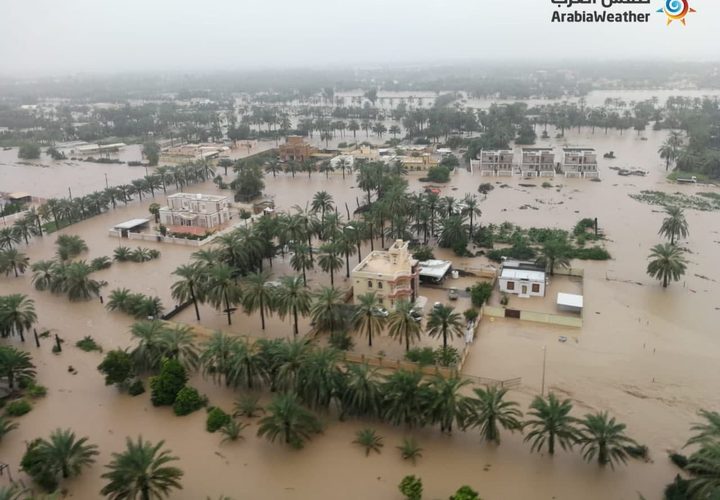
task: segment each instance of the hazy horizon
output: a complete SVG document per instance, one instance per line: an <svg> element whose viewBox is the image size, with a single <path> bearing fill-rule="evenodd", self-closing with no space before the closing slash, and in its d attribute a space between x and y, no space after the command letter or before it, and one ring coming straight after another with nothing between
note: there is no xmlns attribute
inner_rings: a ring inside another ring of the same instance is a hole
<svg viewBox="0 0 720 500"><path fill-rule="evenodd" d="M720 39L714 33L716 19L720 19L720 1L690 0L697 12L688 16L686 27L677 22L666 27L663 14L654 12L664 3L660 0L635 8L636 12L653 12L647 24L561 24L549 22L553 11L572 12L572 8L552 6L551 0L456 0L449 2L394 0L387 2L372 0L340 6L330 0L307 0L301 3L276 0L233 2L226 0L208 0L203 2L156 0L151 3L130 0L120 3L99 3L95 0L73 0L63 3L46 0L22 3L14 0L0 18L1 76L12 77L134 72L228 71L287 68L378 67L395 64L407 66L509 61L516 62L605 61L620 60L717 62L720 58ZM628 6L613 6L616 12Z"/></svg>

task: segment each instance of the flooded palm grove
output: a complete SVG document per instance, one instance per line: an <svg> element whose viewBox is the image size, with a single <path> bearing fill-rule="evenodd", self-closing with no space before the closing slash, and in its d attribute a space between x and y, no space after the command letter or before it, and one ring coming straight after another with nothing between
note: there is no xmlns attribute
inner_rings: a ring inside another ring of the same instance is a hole
<svg viewBox="0 0 720 500"><path fill-rule="evenodd" d="M612 468L583 460L581 450L532 453L522 431L501 431L501 445L484 442L477 427L442 434L437 426L408 427L366 418L338 418L336 410L318 413L324 429L299 451L257 435L259 418L240 418L246 425L242 440L223 442L220 434L207 432L204 409L179 418L169 406L153 407L149 390L136 397L106 384L97 368L108 350L132 347L132 316L105 308L111 290L124 288L160 299L168 312L177 304L171 293L177 267L191 262L191 254L216 246L164 243L153 237L129 241L108 232L122 222L150 218L151 204L165 205L178 188L173 182L112 208L16 247L33 263L55 258L57 235L78 235L88 244L82 260L113 255L120 245L160 251L160 257L146 262L116 262L92 275L107 284L100 292L104 299L70 302L65 295L38 290L32 283L33 271L0 276L0 295L25 294L35 302L37 332L50 331L37 348L31 335L6 337L1 342L29 352L48 395L32 400L33 407L0 442L0 461L9 465L13 479L32 485L30 477L18 469L27 443L58 428L69 428L98 446L96 461L78 476L61 481L60 490L70 498L96 499L107 482L102 476L113 454L124 449L126 437L140 436L171 450L184 474L172 499L234 498L239 499L400 499L398 484L408 474L423 480L423 499L446 499L462 485L470 485L484 499L659 499L679 470L668 458L669 451L681 452L701 409L720 410L720 352L720 219L717 211L684 208L690 234L680 242L688 262L685 274L666 288L646 273L651 247L664 241L658 231L666 214L662 206L633 198L646 190L694 200L700 192L720 196L720 188L700 177L683 185L667 179L666 160L658 154L671 135L669 128L654 129L652 115L644 125L564 124L551 116L560 106L578 106L579 99L523 101L527 108L534 109L535 148L595 148L600 181L579 177L482 176L462 157L468 146L459 141L446 148L460 160L447 182L432 182L440 197L477 195L480 227L508 222L518 226L571 230L582 218L596 219L610 260L571 260L572 269L582 269L582 327L567 327L484 314L460 372L472 381L521 379L506 394L524 413L540 392L572 400L574 417L605 411L627 426L626 434L649 448L647 459L631 459ZM65 158L54 160L43 151L39 159L18 160L18 147L0 149L0 193L30 194L36 207L49 199L75 198L151 175L160 167L146 165L141 142L98 155L126 163L88 162L69 145ZM225 173L221 159L240 160L275 150L286 141L284 136L220 139L244 124L258 131L302 130L312 116L312 102L288 101L280 105L290 123L253 123L243 117L261 116L266 102L238 95L232 113L223 114L217 138L200 137L190 130L161 145L160 166L178 144L222 144L207 157L215 173L181 188L183 192L232 197L232 191L218 187L236 178L232 168ZM370 148L413 148L411 141L400 142L413 123L391 112L402 102L413 110L435 108L441 92L381 91L374 97L383 116L366 119L386 130L363 130L361 115L331 118L349 124L332 132L310 128L306 143L322 153L317 165L365 140ZM314 193L327 191L342 218L368 201L359 183L359 170L309 171L300 169L296 172L265 172L263 198L273 201L275 213L292 212L311 205ZM198 327L198 344L215 329L237 336L293 339L293 316L270 315L263 330L259 313L233 312L231 326L223 309L200 303L198 322L193 306L181 310L171 321ZM606 105L619 119L640 102L706 98L717 107L718 91L706 90L591 91L580 104L597 110ZM216 384L198 370L188 383L228 413L243 390ZM465 274L459 278L448 277L441 287L420 284L419 294L434 302L447 302L447 287L459 288L458 313L472 306L465 289L479 279ZM403 360L403 346L383 332L370 348L365 337L354 332L354 354ZM451 260L455 269L499 267L471 243L471 254L460 257L429 239L436 259ZM454 108L487 116L515 100L467 95ZM369 454L352 442L363 428L373 428L383 439L382 452ZM252 227L260 215L250 217L253 203L233 202L230 225ZM346 90L325 98L361 109L368 98L363 91ZM277 254L269 268L273 280L292 273L291 253ZM423 452L414 465L397 451L406 437L415 437ZM427 172L410 169L404 177L410 193L422 193L429 184L420 180ZM317 268L307 270L308 286L314 290L330 284L330 275ZM447 136L480 137L480 131L440 132L430 142L451 142ZM353 287L343 264L334 274L335 285L343 290ZM74 344L90 335L104 352L84 352ZM298 326L302 336L313 328L310 317L301 315ZM438 347L441 341L422 333L418 346ZM524 309L525 299L512 295L506 307ZM553 312L555 296L548 294L540 307ZM489 305L498 308L501 296L496 285ZM53 353L55 333L63 340L62 353ZM395 125L400 145L386 145ZM372 250L367 239L359 246L362 259ZM14 224L12 214L0 220L0 229ZM274 394L260 391L261 403L267 405ZM495 187L484 195L477 190L485 182ZM461 351L465 343L461 337L451 342ZM361 258L350 256L350 270ZM346 128L356 119L359 129Z"/></svg>

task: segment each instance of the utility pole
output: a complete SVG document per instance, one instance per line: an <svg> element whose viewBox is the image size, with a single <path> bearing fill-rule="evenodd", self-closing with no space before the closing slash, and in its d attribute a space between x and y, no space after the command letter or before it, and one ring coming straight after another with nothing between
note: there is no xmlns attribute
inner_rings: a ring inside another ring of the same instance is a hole
<svg viewBox="0 0 720 500"><path fill-rule="evenodd" d="M543 362L542 371L541 392L541 396L545 397L544 396L545 381L546 367L546 346L543 346Z"/></svg>
<svg viewBox="0 0 720 500"><path fill-rule="evenodd" d="M109 187L108 182L108 180L107 173L104 174L105 178L106 190Z"/></svg>

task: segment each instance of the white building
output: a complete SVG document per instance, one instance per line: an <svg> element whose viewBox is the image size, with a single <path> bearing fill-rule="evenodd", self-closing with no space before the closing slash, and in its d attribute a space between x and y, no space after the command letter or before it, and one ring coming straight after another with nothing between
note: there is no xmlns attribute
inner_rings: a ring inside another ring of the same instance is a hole
<svg viewBox="0 0 720 500"><path fill-rule="evenodd" d="M563 148L564 157L562 169L566 177L575 177L596 178L599 176L598 172L597 155L594 149L590 148Z"/></svg>
<svg viewBox="0 0 720 500"><path fill-rule="evenodd" d="M550 177L554 177L555 173L555 156L552 148L522 148L522 163L521 168L523 176Z"/></svg>
<svg viewBox="0 0 720 500"><path fill-rule="evenodd" d="M225 224L230 220L229 201L227 197L214 195L183 193L177 193L167 197L168 205L161 208L159 212L160 223L166 226L178 226L186 228L201 228L205 230L209 230Z"/></svg>
<svg viewBox="0 0 720 500"><path fill-rule="evenodd" d="M513 176L514 173L521 173L514 165L514 152L511 150L481 150L477 160L471 160L471 173L478 169L481 176Z"/></svg>
<svg viewBox="0 0 720 500"><path fill-rule="evenodd" d="M546 272L531 262L513 261L508 260L503 263L498 281L500 291L505 293L518 295L519 297L526 298L533 296L539 296L544 297L547 284L546 276Z"/></svg>

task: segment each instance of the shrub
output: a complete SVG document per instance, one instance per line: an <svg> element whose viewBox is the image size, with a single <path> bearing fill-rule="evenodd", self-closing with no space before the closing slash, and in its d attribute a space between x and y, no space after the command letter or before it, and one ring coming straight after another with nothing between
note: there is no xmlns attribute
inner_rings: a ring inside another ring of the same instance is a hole
<svg viewBox="0 0 720 500"><path fill-rule="evenodd" d="M667 486L664 492L664 500L687 500L690 498L688 494L688 489L690 484L689 480L683 479L679 474L675 477L674 481Z"/></svg>
<svg viewBox="0 0 720 500"><path fill-rule="evenodd" d="M163 363L159 375L151 378L150 380L151 396L151 400L154 406L173 405L179 392L183 389L188 379L186 371L179 361L172 359L163 360Z"/></svg>
<svg viewBox="0 0 720 500"><path fill-rule="evenodd" d="M576 224L573 230L573 234L576 236L586 233L588 229L594 229L594 219L590 218L583 218Z"/></svg>
<svg viewBox="0 0 720 500"><path fill-rule="evenodd" d="M38 398L46 396L47 392L47 388L41 385L36 384L33 382L26 390L26 395L32 398Z"/></svg>
<svg viewBox="0 0 720 500"><path fill-rule="evenodd" d="M492 228L488 226L484 227L480 227L475 229L473 236L473 243L477 246L483 248L487 248L492 249L494 245L494 236Z"/></svg>
<svg viewBox="0 0 720 500"><path fill-rule="evenodd" d="M570 258L584 260L608 260L612 257L607 250L601 247L597 247L585 248L580 248L572 249L571 253Z"/></svg>
<svg viewBox="0 0 720 500"><path fill-rule="evenodd" d="M494 187L491 183L481 183L478 188L478 192L484 195L486 195L495 188Z"/></svg>
<svg viewBox="0 0 720 500"><path fill-rule="evenodd" d="M428 169L427 175L425 179L431 182L435 182L444 183L450 181L450 169L445 166L436 166Z"/></svg>
<svg viewBox="0 0 720 500"><path fill-rule="evenodd" d="M671 462L681 469L685 469L689 462L687 456L677 453L671 453L669 456Z"/></svg>
<svg viewBox="0 0 720 500"><path fill-rule="evenodd" d="M474 284L470 289L471 303L476 307L480 307L488 301L492 293L493 289L492 283L488 282L482 282Z"/></svg>
<svg viewBox="0 0 720 500"><path fill-rule="evenodd" d="M420 246L414 250L413 254L413 258L419 261L424 261L431 260L435 258L431 247L425 246Z"/></svg>
<svg viewBox="0 0 720 500"><path fill-rule="evenodd" d="M217 407L214 407L209 409L207 416L206 423L206 431L213 433L226 425L231 421L232 417L221 409Z"/></svg>
<svg viewBox="0 0 720 500"><path fill-rule="evenodd" d="M551 182L546 181L544 182L543 182L541 186L544 188L552 188L553 186Z"/></svg>
<svg viewBox="0 0 720 500"><path fill-rule="evenodd" d="M467 322L474 322L477 318L479 316L479 312L475 309L470 308L470 309L465 310L463 313L464 317Z"/></svg>
<svg viewBox="0 0 720 500"><path fill-rule="evenodd" d="M136 396L144 393L145 392L145 388L143 383L141 379L137 379L132 382L128 388L128 393L132 396Z"/></svg>
<svg viewBox="0 0 720 500"><path fill-rule="evenodd" d="M178 416L185 416L203 407L206 403L205 398L201 396L195 388L185 386L177 394L173 407L174 413Z"/></svg>
<svg viewBox="0 0 720 500"><path fill-rule="evenodd" d="M478 493L468 486L465 485L458 489L456 493L450 497L450 500L481 500Z"/></svg>
<svg viewBox="0 0 720 500"><path fill-rule="evenodd" d="M41 150L37 144L33 143L26 143L21 145L18 151L18 158L23 159L36 159L40 158Z"/></svg>
<svg viewBox="0 0 720 500"><path fill-rule="evenodd" d="M435 364L436 358L435 353L432 348L428 347L422 348L413 348L406 352L405 357L408 361L417 363L422 366L430 365Z"/></svg>
<svg viewBox="0 0 720 500"><path fill-rule="evenodd" d="M116 349L107 353L97 369L105 376L105 385L111 385L115 384L122 385L133 375L133 363L130 355L125 350Z"/></svg>
<svg viewBox="0 0 720 500"><path fill-rule="evenodd" d="M112 263L111 259L105 255L101 257L97 257L92 260L90 265L92 269L96 271L106 269L111 267Z"/></svg>
<svg viewBox="0 0 720 500"><path fill-rule="evenodd" d="M422 497L423 488L421 479L413 475L408 475L403 478L399 485L399 491L405 496L406 500L420 500Z"/></svg>
<svg viewBox="0 0 720 500"><path fill-rule="evenodd" d="M27 400L23 399L19 399L6 404L5 411L6 415L13 417L17 417L22 416L26 414L32 410L32 406Z"/></svg>
<svg viewBox="0 0 720 500"><path fill-rule="evenodd" d="M626 446L624 449L627 454L633 458L638 459L647 459L649 451L647 446L643 445L637 445L633 446Z"/></svg>
<svg viewBox="0 0 720 500"><path fill-rule="evenodd" d="M100 345L96 343L94 339L90 336L85 336L84 338L76 342L75 346L86 352L97 351L102 353L102 349Z"/></svg>

